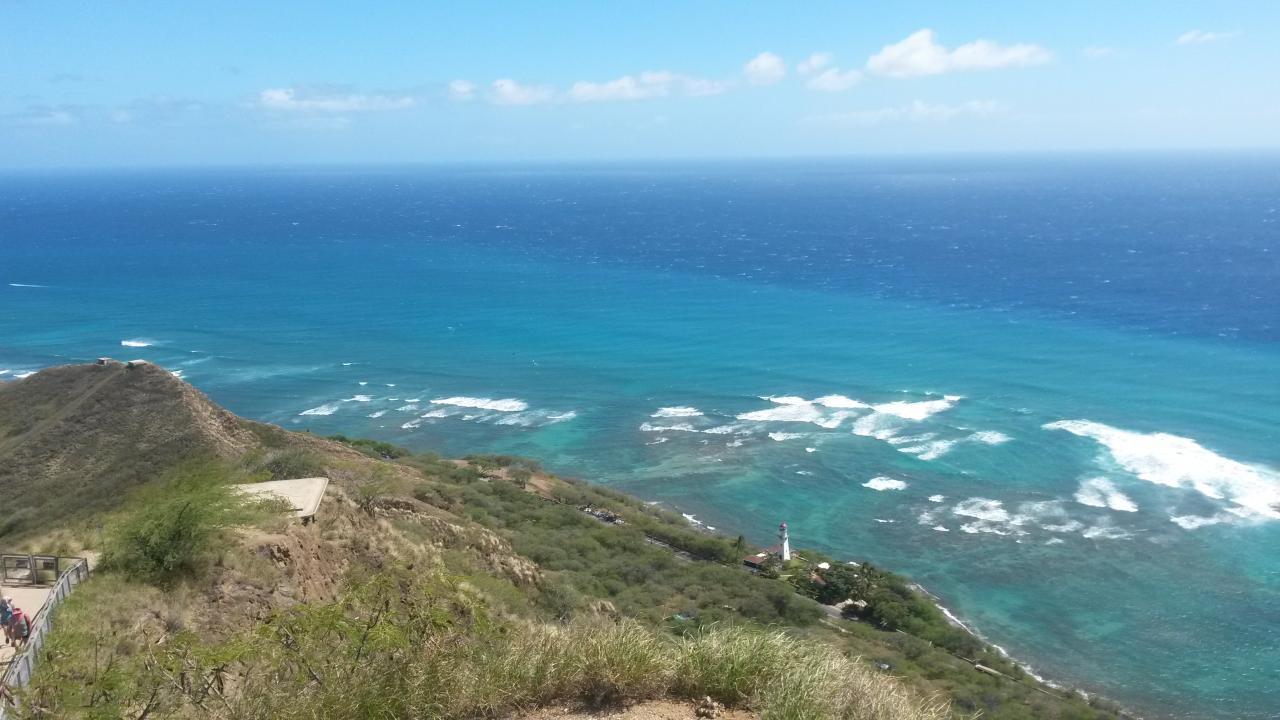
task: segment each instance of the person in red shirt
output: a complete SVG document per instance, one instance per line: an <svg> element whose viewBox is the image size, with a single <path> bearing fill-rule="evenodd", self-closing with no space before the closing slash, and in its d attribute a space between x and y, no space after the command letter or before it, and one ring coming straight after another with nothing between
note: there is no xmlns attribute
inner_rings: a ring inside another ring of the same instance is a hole
<svg viewBox="0 0 1280 720"><path fill-rule="evenodd" d="M10 638L16 647L22 647L27 641L30 634L30 624L29 620L23 611L14 605L8 628Z"/></svg>

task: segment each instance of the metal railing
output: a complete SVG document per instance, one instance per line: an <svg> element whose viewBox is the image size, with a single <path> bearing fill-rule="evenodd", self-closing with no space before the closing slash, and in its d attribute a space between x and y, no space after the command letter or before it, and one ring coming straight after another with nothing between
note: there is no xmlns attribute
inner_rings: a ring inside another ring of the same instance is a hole
<svg viewBox="0 0 1280 720"><path fill-rule="evenodd" d="M71 593L75 586L89 577L89 564L84 558L68 558L48 556L23 556L5 555L1 557L4 578L9 579L9 559L14 558L28 558L26 568L30 570L32 584L38 582L40 570L52 570L57 573L57 580L44 603L31 621L29 637L24 647L13 657L0 680L5 702L0 702L0 720L4 720L9 708L7 703L12 697L8 690L25 687L30 681L35 663L52 627L53 610Z"/></svg>

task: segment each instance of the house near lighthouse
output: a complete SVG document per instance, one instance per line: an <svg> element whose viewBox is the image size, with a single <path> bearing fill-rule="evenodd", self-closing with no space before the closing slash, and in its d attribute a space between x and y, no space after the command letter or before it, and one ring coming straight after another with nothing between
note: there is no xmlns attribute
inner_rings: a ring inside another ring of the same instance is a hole
<svg viewBox="0 0 1280 720"><path fill-rule="evenodd" d="M779 527L778 534L779 544L770 547L761 552L743 557L743 564L755 571L763 570L770 560L775 558L784 563L790 561L792 557L789 541L789 531L786 523L782 522Z"/></svg>

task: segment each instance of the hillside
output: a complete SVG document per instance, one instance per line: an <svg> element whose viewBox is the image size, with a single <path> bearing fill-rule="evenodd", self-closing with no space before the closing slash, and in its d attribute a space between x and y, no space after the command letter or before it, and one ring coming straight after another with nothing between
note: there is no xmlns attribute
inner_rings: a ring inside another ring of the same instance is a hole
<svg viewBox="0 0 1280 720"><path fill-rule="evenodd" d="M33 530L34 524L59 524L72 517L110 508L128 490L187 458L202 456L232 458L241 456L256 442L246 423L210 402L204 395L158 366L146 364L130 368L121 363L51 368L24 379L0 385L0 486L5 489L5 502L0 510L0 539Z"/></svg>
<svg viewBox="0 0 1280 720"><path fill-rule="evenodd" d="M453 460L370 441L318 438L236 418L160 367L78 366L50 369L0 388L0 488L30 495L7 525L8 540L44 550L103 552L104 566L60 611L56 631L21 707L31 717L148 716L255 718L312 717L554 717L567 707L616 707L638 701L672 701L646 709L693 713L693 701L709 696L743 712L767 718L902 718L986 717L1112 718L1115 712L1042 687L981 643L953 628L900 578L864 565L868 615L848 618L813 601L808 569L793 568L781 578L752 574L740 566L745 543L693 530L679 517L613 491L551 476L526 459L482 456ZM273 507L249 506L228 484L322 474L332 481L315 522L304 526ZM1001 674L980 673L960 652Z"/></svg>

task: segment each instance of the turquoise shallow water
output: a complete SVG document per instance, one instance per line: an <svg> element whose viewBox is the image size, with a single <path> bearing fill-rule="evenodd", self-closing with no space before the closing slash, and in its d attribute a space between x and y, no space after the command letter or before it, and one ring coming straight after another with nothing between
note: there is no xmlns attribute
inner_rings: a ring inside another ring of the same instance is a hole
<svg viewBox="0 0 1280 720"><path fill-rule="evenodd" d="M1101 691L1159 717L1273 717L1280 702L1280 373L1275 215L1280 196L1275 163L1196 158L1090 165L1064 161L688 168L301 171L6 178L0 184L0 378L105 354L161 361L238 413L316 432L365 435L449 453L510 452L668 504L702 523L762 541L785 519L798 542L910 573L991 638L1046 675Z"/></svg>

